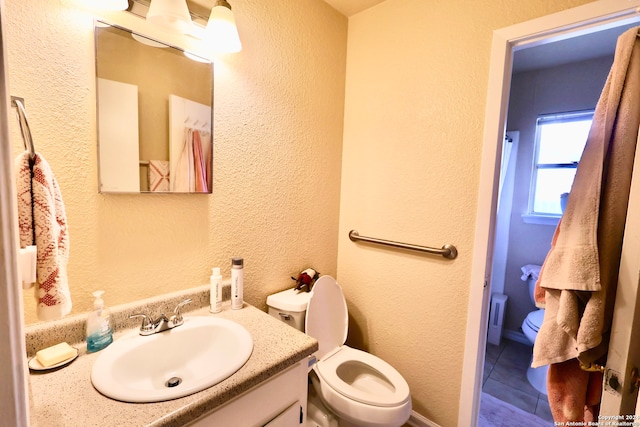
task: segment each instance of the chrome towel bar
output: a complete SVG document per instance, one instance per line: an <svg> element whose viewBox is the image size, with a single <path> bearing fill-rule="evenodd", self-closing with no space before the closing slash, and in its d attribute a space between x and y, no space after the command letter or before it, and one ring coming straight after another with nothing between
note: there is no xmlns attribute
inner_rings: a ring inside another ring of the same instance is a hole
<svg viewBox="0 0 640 427"><path fill-rule="evenodd" d="M405 249L413 250L432 254L441 255L446 258L451 259L455 259L458 254L456 247L450 244L444 245L441 249L422 246L375 238L363 236L360 236L357 230L351 230L349 233L350 240L356 242L361 241L384 245Z"/></svg>

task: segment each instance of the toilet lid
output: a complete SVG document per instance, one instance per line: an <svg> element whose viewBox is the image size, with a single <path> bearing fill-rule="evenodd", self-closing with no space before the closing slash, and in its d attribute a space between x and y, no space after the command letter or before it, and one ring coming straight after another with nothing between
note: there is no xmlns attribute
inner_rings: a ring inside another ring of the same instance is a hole
<svg viewBox="0 0 640 427"><path fill-rule="evenodd" d="M320 360L327 354L341 346L346 340L348 329L348 313L345 299L341 289L333 277L326 275L319 278L313 286L313 293L308 304L305 322L305 329L306 333L314 338L318 341L319 347L316 357Z"/></svg>
<svg viewBox="0 0 640 427"><path fill-rule="evenodd" d="M409 385L399 372L385 361L369 353L346 346L340 348L336 353L318 363L314 368L320 377L333 389L340 394L350 399L364 404L381 407L390 407L402 405L410 399Z"/></svg>

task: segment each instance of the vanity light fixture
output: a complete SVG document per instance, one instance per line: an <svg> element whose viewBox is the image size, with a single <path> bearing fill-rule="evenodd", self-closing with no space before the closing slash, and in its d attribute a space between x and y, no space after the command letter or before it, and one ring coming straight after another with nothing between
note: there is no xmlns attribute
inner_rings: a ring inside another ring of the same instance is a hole
<svg viewBox="0 0 640 427"><path fill-rule="evenodd" d="M115 11L128 9L129 5L128 0L95 0L94 2L95 6L101 9L106 10L113 10Z"/></svg>
<svg viewBox="0 0 640 427"><path fill-rule="evenodd" d="M211 12L206 29L206 42L212 44L212 50L217 53L232 53L239 52L242 47L237 28L235 18L230 5L226 0L216 0Z"/></svg>
<svg viewBox="0 0 640 427"><path fill-rule="evenodd" d="M192 25L191 16L187 5L186 0L152 0L146 16L146 20L161 27L167 31L182 34L189 34L192 30Z"/></svg>
<svg viewBox="0 0 640 427"><path fill-rule="evenodd" d="M168 48L169 46L163 43L158 42L154 40L141 35L135 33L131 33L131 37L135 40L139 42L148 46L159 48Z"/></svg>
<svg viewBox="0 0 640 427"><path fill-rule="evenodd" d="M194 61L202 63L206 63L210 64L211 62L210 60L201 56L194 54L190 52L184 51L184 56Z"/></svg>

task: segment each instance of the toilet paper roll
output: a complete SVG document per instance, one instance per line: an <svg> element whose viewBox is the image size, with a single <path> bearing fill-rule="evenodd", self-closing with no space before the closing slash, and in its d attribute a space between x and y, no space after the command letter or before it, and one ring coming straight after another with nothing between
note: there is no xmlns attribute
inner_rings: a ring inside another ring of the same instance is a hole
<svg viewBox="0 0 640 427"><path fill-rule="evenodd" d="M19 254L19 268L23 289L27 289L31 288L36 279L37 248L35 245L24 248L21 248Z"/></svg>

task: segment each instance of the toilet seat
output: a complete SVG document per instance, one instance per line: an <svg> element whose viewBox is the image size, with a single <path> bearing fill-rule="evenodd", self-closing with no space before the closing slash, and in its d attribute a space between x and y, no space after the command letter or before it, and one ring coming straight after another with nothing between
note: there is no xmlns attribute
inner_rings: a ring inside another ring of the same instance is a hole
<svg viewBox="0 0 640 427"><path fill-rule="evenodd" d="M334 390L345 397L364 404L383 407L399 406L407 402L410 397L409 386L400 373L385 361L373 355L359 350L346 346L341 346L339 350L318 362L316 366L316 371L321 379Z"/></svg>
<svg viewBox="0 0 640 427"><path fill-rule="evenodd" d="M544 318L544 313L545 313L544 309L540 309L529 313L525 319L526 324L536 333L538 332L543 322Z"/></svg>

